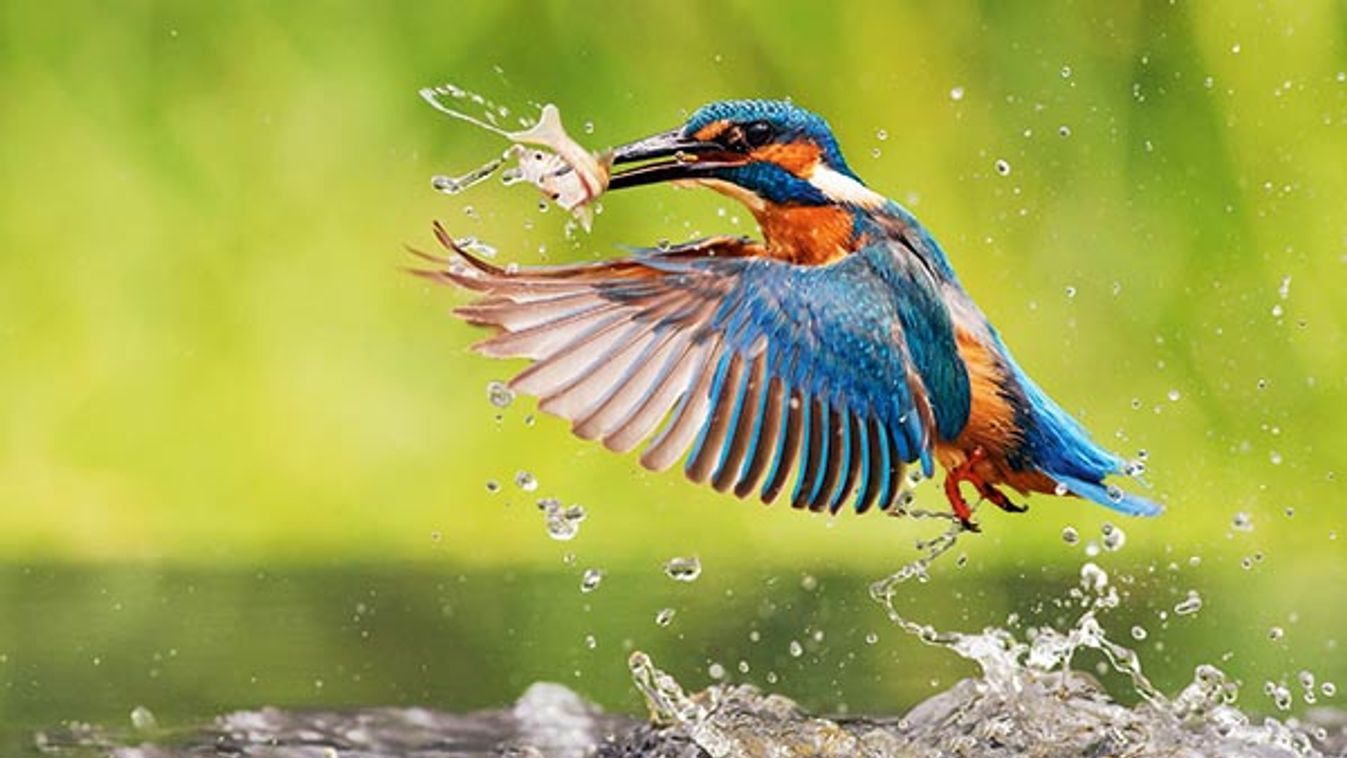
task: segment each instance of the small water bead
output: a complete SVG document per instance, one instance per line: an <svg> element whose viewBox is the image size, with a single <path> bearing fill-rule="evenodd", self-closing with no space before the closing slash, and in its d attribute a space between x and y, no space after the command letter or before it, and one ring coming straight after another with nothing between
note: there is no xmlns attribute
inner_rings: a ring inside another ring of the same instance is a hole
<svg viewBox="0 0 1347 758"><path fill-rule="evenodd" d="M956 86L951 89L949 94L951 99L955 101L961 101L965 94L965 89L961 86Z"/></svg>
<svg viewBox="0 0 1347 758"><path fill-rule="evenodd" d="M1178 615L1191 615L1196 613L1201 609L1203 602L1198 592L1194 590L1189 590L1185 599L1174 606L1174 612Z"/></svg>
<svg viewBox="0 0 1347 758"><path fill-rule="evenodd" d="M1325 681L1320 684L1320 692L1326 697L1334 697L1337 692L1336 686L1333 682Z"/></svg>
<svg viewBox="0 0 1347 758"><path fill-rule="evenodd" d="M592 634L588 634L585 638L585 646L589 649L594 650L597 646L597 641L596 637Z"/></svg>
<svg viewBox="0 0 1347 758"><path fill-rule="evenodd" d="M589 568L583 571L580 588L582 593L589 593L597 589L604 577L604 572L596 568Z"/></svg>
<svg viewBox="0 0 1347 758"><path fill-rule="evenodd" d="M788 651L791 657L798 658L802 656L804 651L803 647L799 641L795 640L791 640L788 646Z"/></svg>
<svg viewBox="0 0 1347 758"><path fill-rule="evenodd" d="M524 492L532 492L536 490L538 486L537 480L531 472L521 470L516 473L514 480L515 485Z"/></svg>
<svg viewBox="0 0 1347 758"><path fill-rule="evenodd" d="M1284 638L1285 634L1284 628L1277 626L1273 626L1269 628L1268 635L1268 639L1272 641L1278 641Z"/></svg>
<svg viewBox="0 0 1347 758"><path fill-rule="evenodd" d="M1063 79L1067 79L1071 77L1072 73L1072 68L1068 65L1063 65L1060 71L1060 74Z"/></svg>
<svg viewBox="0 0 1347 758"><path fill-rule="evenodd" d="M675 609L666 607L657 612L655 619L655 623L659 626L664 627L668 627L671 623L676 613Z"/></svg>
<svg viewBox="0 0 1347 758"><path fill-rule="evenodd" d="M1124 492L1116 484L1109 484L1106 488L1106 495L1113 503L1120 503L1124 497Z"/></svg>
<svg viewBox="0 0 1347 758"><path fill-rule="evenodd" d="M1267 681L1264 686L1264 691L1272 700L1277 709L1283 711L1289 710L1292 704L1292 696L1289 688L1281 684Z"/></svg>
<svg viewBox="0 0 1347 758"><path fill-rule="evenodd" d="M1058 135L1063 138L1070 137L1072 132L1068 125L1061 125L1058 129Z"/></svg>
<svg viewBox="0 0 1347 758"><path fill-rule="evenodd" d="M806 574L802 576L800 584L801 588L808 592L812 592L818 588L818 582L817 578L810 574Z"/></svg>
<svg viewBox="0 0 1347 758"><path fill-rule="evenodd" d="M554 498L544 498L537 501L538 508L543 511L547 530L550 537L555 540L562 541L568 541L572 539L578 534L580 522L585 519L586 513L583 507L579 505L573 505L563 508L560 502Z"/></svg>
<svg viewBox="0 0 1347 758"><path fill-rule="evenodd" d="M722 664L713 662L708 667L707 673L710 678L714 680L722 680L726 675L726 670Z"/></svg>
<svg viewBox="0 0 1347 758"><path fill-rule="evenodd" d="M870 632L866 634L865 639L866 644L873 645L877 643L879 639L879 635L874 632Z"/></svg>
<svg viewBox="0 0 1347 758"><path fill-rule="evenodd" d="M876 133L876 139L881 142L887 140L889 135L887 131L883 129L879 129Z"/></svg>
<svg viewBox="0 0 1347 758"><path fill-rule="evenodd" d="M1108 574L1096 564L1092 562L1088 562L1082 565L1080 572L1080 576L1081 586L1088 591L1096 593L1100 593L1108 586L1109 582Z"/></svg>
<svg viewBox="0 0 1347 758"><path fill-rule="evenodd" d="M595 129L595 124L591 121L586 121L583 125L583 129L586 134L593 134Z"/></svg>
<svg viewBox="0 0 1347 758"><path fill-rule="evenodd" d="M1167 394L1167 398L1172 402L1177 402L1181 397L1181 393L1176 389L1170 389Z"/></svg>
<svg viewBox="0 0 1347 758"><path fill-rule="evenodd" d="M1269 460L1272 465L1279 465L1283 462L1283 458L1279 451L1271 451L1269 455Z"/></svg>
<svg viewBox="0 0 1347 758"><path fill-rule="evenodd" d="M1069 494L1069 487L1065 483L1059 482L1054 486L1054 492L1058 497L1063 497Z"/></svg>
<svg viewBox="0 0 1347 758"><path fill-rule="evenodd" d="M158 723L156 718L150 709L142 705L134 707L130 714L130 719L133 726L136 730L144 731L153 730L158 728Z"/></svg>
<svg viewBox="0 0 1347 758"><path fill-rule="evenodd" d="M1232 528L1238 531L1247 532L1253 532L1252 516L1244 510L1236 513L1232 521Z"/></svg>
<svg viewBox="0 0 1347 758"><path fill-rule="evenodd" d="M1074 527L1068 526L1063 529L1061 535L1063 541L1069 545L1074 545L1078 543L1080 538L1078 531Z"/></svg>
<svg viewBox="0 0 1347 758"><path fill-rule="evenodd" d="M750 667L747 661L741 659L738 663L737 668L741 674L748 674L750 670Z"/></svg>
<svg viewBox="0 0 1347 758"><path fill-rule="evenodd" d="M1105 523L1101 529L1102 535L1102 541L1104 549L1110 552L1116 552L1122 548L1125 544L1126 536L1124 531L1110 523Z"/></svg>
<svg viewBox="0 0 1347 758"><path fill-rule="evenodd" d="M493 494L500 491L501 487L498 481L493 479L486 480L485 487L488 492Z"/></svg>
<svg viewBox="0 0 1347 758"><path fill-rule="evenodd" d="M702 569L699 559L695 556L689 557L675 557L668 560L664 566L664 573L671 579L681 582L694 582L700 577Z"/></svg>
<svg viewBox="0 0 1347 758"><path fill-rule="evenodd" d="M1138 641L1142 641L1146 639L1148 635L1147 629L1139 625L1135 625L1130 628L1130 633L1133 639Z"/></svg>
<svg viewBox="0 0 1347 758"><path fill-rule="evenodd" d="M1065 291L1066 297L1069 299L1073 299L1077 293L1077 289L1073 286L1066 286Z"/></svg>
<svg viewBox="0 0 1347 758"><path fill-rule="evenodd" d="M487 397L490 403L497 408L504 409L511 405L515 399L515 393L505 383L498 381L492 381L487 384L486 391Z"/></svg>
<svg viewBox="0 0 1347 758"><path fill-rule="evenodd" d="M1008 176L1011 172L1011 165L1004 159L997 159L994 165L996 172L1002 176Z"/></svg>

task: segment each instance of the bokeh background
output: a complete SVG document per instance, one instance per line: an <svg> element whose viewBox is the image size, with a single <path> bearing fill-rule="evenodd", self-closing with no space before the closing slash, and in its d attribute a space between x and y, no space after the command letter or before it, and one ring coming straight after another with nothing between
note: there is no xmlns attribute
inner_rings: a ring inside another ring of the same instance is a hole
<svg viewBox="0 0 1347 758"><path fill-rule="evenodd" d="M621 245L752 230L751 216L714 195L657 188L605 197L592 234L566 234L566 216L495 180L454 198L431 191L429 176L473 169L504 147L497 138L434 113L415 94L421 86L453 81L526 115L554 101L578 137L598 148L671 127L702 102L723 97L789 97L829 117L853 166L873 187L911 206L945 245L963 279L1032 374L1115 450L1147 457L1150 493L1170 506L1164 518L1136 522L1083 503L1035 497L1027 517L983 511L984 534L965 540L902 600L904 613L948 630L1072 621L1064 599L1086 559L1105 566L1127 597L1104 622L1168 691L1187 683L1197 663L1215 663L1241 680L1246 709L1276 713L1264 683L1286 682L1304 709L1299 672L1347 687L1347 433L1347 6L1340 2L1032 4L594 3L128 2L8 2L0 6L0 626L0 724L12 746L32 729L70 719L122 725L137 704L173 725L235 707L406 704L462 709L504 704L535 679L559 680L612 709L639 710L624 660L642 648L692 688L706 685L712 665L823 710L895 712L975 671L968 663L902 636L866 596L865 585L910 560L935 525L873 516L809 516L716 495L576 440L523 397L502 411L487 402L486 384L517 369L468 353L474 332L446 315L461 296L405 275L403 243L429 247L431 219L495 245L503 262L571 261L619 254ZM548 495L588 510L576 540L551 540L534 501ZM696 554L705 568L697 583L673 583L660 570L670 556ZM1087 555L1109 520L1127 533L1123 550ZM607 572L594 593L579 591L585 568ZM917 505L944 508L936 487L922 485ZM1192 590L1203 599L1198 614L1173 612ZM536 476L536 492L514 485L519 471ZM668 627L653 622L662 607L677 611Z"/></svg>

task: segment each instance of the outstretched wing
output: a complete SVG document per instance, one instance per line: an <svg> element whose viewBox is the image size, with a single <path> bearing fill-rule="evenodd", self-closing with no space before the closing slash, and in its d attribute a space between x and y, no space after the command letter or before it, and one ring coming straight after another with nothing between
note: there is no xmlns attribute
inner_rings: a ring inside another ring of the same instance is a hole
<svg viewBox="0 0 1347 758"><path fill-rule="evenodd" d="M475 349L492 357L525 357L535 362L511 381L513 389L538 396L542 410L571 420L574 433L624 453L654 433L640 460L647 468L663 471L686 454L687 477L743 497L758 487L764 503L776 500L794 470L792 506L836 511L853 492L857 511L890 506L900 490L903 465L919 459L929 475L935 420L931 401L904 334L904 300L895 288L895 253L884 249L869 250L826 266L802 267L754 255L761 249L744 240L721 238L607 262L555 267L501 269L469 255L436 224L437 238L469 265L444 260L445 267L418 273L481 293L482 297L455 312L469 322L499 329Z"/></svg>

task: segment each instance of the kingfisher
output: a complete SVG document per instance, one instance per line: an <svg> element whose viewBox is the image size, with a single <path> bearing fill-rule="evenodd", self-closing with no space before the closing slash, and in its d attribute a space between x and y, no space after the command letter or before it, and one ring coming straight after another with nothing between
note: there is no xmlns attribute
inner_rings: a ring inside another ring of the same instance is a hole
<svg viewBox="0 0 1347 758"><path fill-rule="evenodd" d="M649 470L665 470L682 460L687 479L771 504L788 491L793 508L836 513L850 501L855 511L901 511L905 467L913 465L931 479L937 462L945 470L944 493L961 527L977 532L968 493L1007 512L1027 511L1004 491L1083 498L1129 515L1154 516L1163 508L1106 480L1133 472L1127 460L1103 448L1020 368L999 334L959 281L943 248L907 208L869 188L848 165L826 120L787 100L715 101L695 111L680 127L613 149L609 191L667 182L709 188L745 205L757 222L762 238L715 236L683 244L636 249L624 257L580 264L502 268L472 255L436 223L437 241L462 259L421 273L480 295L454 313L496 333L474 347L491 358L526 358L533 362L509 382L514 390L539 397L541 410L570 421L573 434L625 453L648 439L639 462Z"/></svg>

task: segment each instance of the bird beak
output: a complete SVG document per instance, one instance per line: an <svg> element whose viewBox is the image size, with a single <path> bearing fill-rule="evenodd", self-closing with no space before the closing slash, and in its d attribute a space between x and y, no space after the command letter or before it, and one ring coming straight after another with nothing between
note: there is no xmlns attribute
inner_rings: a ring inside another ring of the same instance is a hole
<svg viewBox="0 0 1347 758"><path fill-rule="evenodd" d="M704 142L681 136L680 130L671 130L613 149L612 160L614 166L638 164L612 174L608 187L614 189L664 182L697 178L713 169L738 163L726 152L724 147L714 142Z"/></svg>

